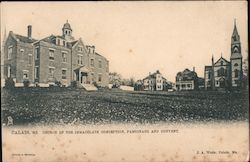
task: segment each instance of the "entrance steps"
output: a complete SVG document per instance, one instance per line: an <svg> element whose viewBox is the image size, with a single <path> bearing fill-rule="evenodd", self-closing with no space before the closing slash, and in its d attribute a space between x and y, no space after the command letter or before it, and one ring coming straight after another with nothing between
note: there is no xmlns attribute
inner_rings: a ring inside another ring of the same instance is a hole
<svg viewBox="0 0 250 162"><path fill-rule="evenodd" d="M98 90L97 87L96 87L92 84L81 84L82 88L83 88L87 91L97 91Z"/></svg>

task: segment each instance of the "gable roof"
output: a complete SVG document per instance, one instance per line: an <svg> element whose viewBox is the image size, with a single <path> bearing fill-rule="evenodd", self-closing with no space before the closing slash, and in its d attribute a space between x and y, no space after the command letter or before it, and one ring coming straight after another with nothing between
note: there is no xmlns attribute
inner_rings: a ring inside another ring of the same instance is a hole
<svg viewBox="0 0 250 162"><path fill-rule="evenodd" d="M149 75L142 80L153 78L156 78L156 74L161 74L158 69L157 71ZM165 79L164 77L163 79Z"/></svg>
<svg viewBox="0 0 250 162"><path fill-rule="evenodd" d="M177 73L177 77L186 77L190 78L197 77L197 73L194 71L192 71L186 68L184 71L180 72Z"/></svg>
<svg viewBox="0 0 250 162"><path fill-rule="evenodd" d="M230 64L230 62L226 60L226 59L221 56L221 58L214 63L217 64L219 62L223 61L227 63L228 64Z"/></svg>
<svg viewBox="0 0 250 162"><path fill-rule="evenodd" d="M20 41L24 43L34 43L36 41L38 40L32 38L28 38L28 37L17 34L16 34L11 31L10 34L16 41Z"/></svg>

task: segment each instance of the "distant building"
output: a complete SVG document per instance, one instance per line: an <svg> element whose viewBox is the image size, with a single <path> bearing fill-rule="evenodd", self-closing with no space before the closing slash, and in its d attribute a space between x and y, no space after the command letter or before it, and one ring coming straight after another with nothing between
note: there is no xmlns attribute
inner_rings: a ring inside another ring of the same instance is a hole
<svg viewBox="0 0 250 162"><path fill-rule="evenodd" d="M146 77L142 80L143 86L143 90L150 91L160 91L167 90L166 84L167 80L167 79L163 77L161 73L160 73L158 69L156 72L151 74L151 73ZM137 82L138 84L138 81Z"/></svg>
<svg viewBox="0 0 250 162"><path fill-rule="evenodd" d="M15 82L15 86L23 86L23 81L29 80L32 85L47 86L54 84L59 81L62 85L67 86L73 81L77 82L79 86L90 85L97 85L103 87L108 86L109 78L109 61L104 57L97 53L94 46L88 46L84 44L81 38L77 40L72 36L72 29L69 23L67 21L63 26L62 31L62 35L58 36L52 35L40 40L32 38L32 27L28 25L28 32L27 36L16 34L10 31L8 36L4 44L4 78L13 78Z"/></svg>
<svg viewBox="0 0 250 162"><path fill-rule="evenodd" d="M204 74L205 82L205 90L227 89L238 89L242 87L243 74L242 65L241 45L240 41L240 37L237 30L236 23L234 25L233 33L231 39L231 54L230 61L227 60L221 56L216 62L214 62L214 58L212 56L212 65L210 66L205 66Z"/></svg>
<svg viewBox="0 0 250 162"><path fill-rule="evenodd" d="M198 78L197 74L193 68L193 71L192 71L188 69L183 70L185 71L179 72L177 73L176 78L176 89L177 91L190 90L194 90L198 89Z"/></svg>

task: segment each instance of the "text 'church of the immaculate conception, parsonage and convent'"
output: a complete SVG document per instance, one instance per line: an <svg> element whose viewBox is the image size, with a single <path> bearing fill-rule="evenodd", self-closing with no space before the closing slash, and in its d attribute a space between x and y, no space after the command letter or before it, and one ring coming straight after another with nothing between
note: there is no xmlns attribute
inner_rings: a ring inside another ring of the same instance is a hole
<svg viewBox="0 0 250 162"><path fill-rule="evenodd" d="M77 40L72 36L72 29L68 21L63 26L62 31L62 35L58 36L52 35L40 40L38 40L32 37L32 25L28 26L27 36L22 36L11 31L9 33L7 38L4 43L4 70L5 78L13 78L15 82L15 86L23 86L24 80L29 80L31 85L37 85L44 87L55 84L57 82L65 86L70 85L72 81L76 81L78 85L86 86L97 85L101 87L105 87L108 86L109 78L109 61L104 57L95 51L95 46L89 46L84 44L81 38Z"/></svg>

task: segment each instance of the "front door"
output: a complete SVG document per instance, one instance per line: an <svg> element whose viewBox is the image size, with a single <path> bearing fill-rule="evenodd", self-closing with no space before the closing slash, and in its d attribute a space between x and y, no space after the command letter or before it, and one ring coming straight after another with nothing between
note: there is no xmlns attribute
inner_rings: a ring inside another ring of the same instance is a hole
<svg viewBox="0 0 250 162"><path fill-rule="evenodd" d="M87 82L87 74L82 72L81 73L80 81L82 84L86 84Z"/></svg>
<svg viewBox="0 0 250 162"><path fill-rule="evenodd" d="M226 79L222 78L220 80L220 88L225 88L226 85L225 80Z"/></svg>

